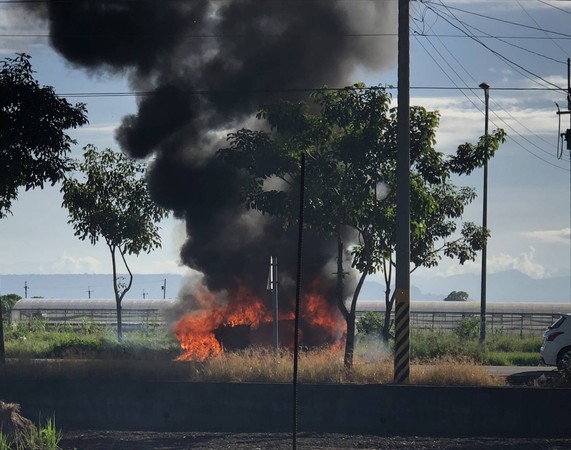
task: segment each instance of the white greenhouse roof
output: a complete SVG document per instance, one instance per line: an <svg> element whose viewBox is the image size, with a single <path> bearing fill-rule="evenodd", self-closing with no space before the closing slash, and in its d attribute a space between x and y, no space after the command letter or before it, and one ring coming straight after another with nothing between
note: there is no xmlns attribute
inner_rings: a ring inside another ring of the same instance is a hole
<svg viewBox="0 0 571 450"><path fill-rule="evenodd" d="M114 299L63 299L41 298L29 298L19 300L12 309L12 311L21 310L90 310L113 309L117 307ZM163 310L171 308L176 304L176 300L170 299L124 299L121 304L123 310Z"/></svg>
<svg viewBox="0 0 571 450"><path fill-rule="evenodd" d="M571 313L571 305L563 303L505 303L488 302L486 306L486 313L492 313L515 314L548 314ZM449 301L411 301L410 307L410 311L414 313L430 313L434 312L451 313L480 313L480 301L474 301L457 302ZM357 301L357 311L361 312L370 311L385 311L385 303L382 299L381 301Z"/></svg>

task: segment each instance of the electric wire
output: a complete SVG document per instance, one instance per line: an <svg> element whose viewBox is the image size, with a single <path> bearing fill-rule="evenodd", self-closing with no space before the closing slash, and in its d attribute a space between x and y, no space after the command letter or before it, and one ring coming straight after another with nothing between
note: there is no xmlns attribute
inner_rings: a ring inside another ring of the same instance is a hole
<svg viewBox="0 0 571 450"><path fill-rule="evenodd" d="M297 256L296 285L295 310L294 317L294 344L293 367L293 412L292 435L293 438L292 445L293 450L296 450L297 446L298 412L298 372L299 350L299 325L301 292L301 287L303 239L304 218L305 196L305 171L306 159L305 154L302 150L300 158L300 181L299 204L298 229Z"/></svg>
<svg viewBox="0 0 571 450"><path fill-rule="evenodd" d="M108 91L62 92L54 94L59 97L72 98L94 98L117 97L134 97L180 95L200 95L221 94L225 93L232 94L267 94L316 92L324 90L327 91L342 91L347 87L307 87L303 88L279 88L257 89L240 90L236 89L199 89L179 90L173 93L149 91ZM479 87L443 86L411 86L410 90L441 91L476 91ZM560 88L538 87L513 87L491 87L490 91L520 91L525 92L560 91ZM386 90L398 90L398 87L389 84L382 87ZM370 86L362 88L366 90L379 88L378 86Z"/></svg>
<svg viewBox="0 0 571 450"><path fill-rule="evenodd" d="M444 6L448 11L453 10L487 19L489 20L496 21L503 23L528 29L567 37L571 37L571 34L546 29L523 24L516 22L475 12L452 6L448 5L444 5L441 0L438 3L434 1L425 0L421 0L421 3L427 5Z"/></svg>
<svg viewBox="0 0 571 450"><path fill-rule="evenodd" d="M511 35L493 35L486 33L487 34L473 35L473 37L481 39L529 40L560 40L562 41L571 40L571 36L566 37ZM397 33L353 33L349 34L339 33L330 33L326 34L320 33L313 33L302 36L358 37L397 37ZM431 33L415 32L414 34L424 37L435 37L457 39L472 39L465 34L445 33ZM52 35L48 33L0 33L0 37L25 38L50 38ZM249 37L252 35L234 33L236 34L195 34L185 35L186 38L210 38L233 37ZM166 33L160 33L147 34L143 33L131 34L118 34L114 35L89 33L88 36L93 37L132 37L155 36L164 36ZM261 37L272 37L281 36L278 34L264 33L256 36ZM87 36L87 34L66 34L67 37Z"/></svg>
<svg viewBox="0 0 571 450"><path fill-rule="evenodd" d="M424 4L429 3L426 7L453 27L462 32L496 56L507 64L513 69L534 83L542 86L549 85L556 88L560 91L564 91L564 89L529 70L492 48L477 38L474 37L469 30L465 30L459 26L452 22L450 18L436 9L430 6L434 2L423 2ZM449 13L451 17L464 27L466 27L466 24L455 16L450 10ZM444 8L448 10L448 6L441 3ZM544 85L539 80L543 81Z"/></svg>
<svg viewBox="0 0 571 450"><path fill-rule="evenodd" d="M517 0L519 1L517 2L520 7L531 20L539 27L540 27L540 25L537 21L522 4L521 1ZM562 51L564 55L567 55L567 53L556 41L552 40L555 46L556 46ZM544 30L544 34L549 37L551 36L545 31Z"/></svg>
<svg viewBox="0 0 571 450"><path fill-rule="evenodd" d="M571 11L567 10L563 8L558 7L543 0L536 0L539 1L541 3L551 7L568 14L571 14Z"/></svg>
<svg viewBox="0 0 571 450"><path fill-rule="evenodd" d="M550 146L553 144L535 133L511 114L508 110L504 108L494 99L492 100L496 107L504 112L514 121L528 132L546 144ZM477 83L471 72L466 68L442 41L439 38L438 40L442 46L456 63L467 75L474 83ZM548 151L539 146L524 136L512 127L504 120L495 114L495 111L492 111L497 117L500 120L509 128L521 138L541 151L551 156L553 155ZM461 79L463 83L467 86L467 84L459 75L455 70L456 75ZM444 56L440 57L451 67ZM440 54L434 45L431 44L434 49ZM474 91L470 91L475 95L478 96Z"/></svg>
<svg viewBox="0 0 571 450"><path fill-rule="evenodd" d="M552 156L552 154L544 149L538 146L520 133L494 111L492 111L495 117L520 138L527 142L548 155ZM561 170L568 170L553 163L538 155L520 142L519 140L508 134L508 138L512 140L517 145L529 154L550 165ZM460 75L430 40L427 40L433 49L453 72L463 84L467 86L467 84ZM452 77L446 72L442 66L433 56L420 41L417 37L416 39L419 43L426 53L434 62L448 79L456 86L457 86ZM448 48L443 45L447 51L461 68L475 81L471 75ZM483 112L478 105L468 96L462 91L463 94L472 105L481 113ZM500 106L497 102L495 102L499 108L506 112L511 118L522 125L513 115ZM492 124L497 128L499 128L497 124L492 120ZM471 89L472 94L476 95L474 91ZM531 130L524 126L529 132Z"/></svg>

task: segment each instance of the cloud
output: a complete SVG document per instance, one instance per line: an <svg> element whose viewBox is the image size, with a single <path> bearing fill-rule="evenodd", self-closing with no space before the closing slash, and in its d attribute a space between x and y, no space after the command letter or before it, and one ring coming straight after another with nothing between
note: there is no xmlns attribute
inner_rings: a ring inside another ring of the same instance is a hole
<svg viewBox="0 0 571 450"><path fill-rule="evenodd" d="M491 273L493 273L508 270L517 270L533 278L548 278L551 274L542 265L534 261L535 248L531 246L529 248L529 252L523 252L516 256L509 255L504 253L489 258L487 265Z"/></svg>
<svg viewBox="0 0 571 450"><path fill-rule="evenodd" d="M528 252L523 252L517 255L512 255L505 253L501 253L487 256L487 274L502 272L509 270L517 270L533 278L539 279L546 278L553 276L545 267L534 260L535 256L535 248L530 246ZM437 268L431 269L427 269L420 271L420 276L440 276L445 277L467 273L481 273L481 260L469 261L462 266L455 261L450 261L445 258Z"/></svg>
<svg viewBox="0 0 571 450"><path fill-rule="evenodd" d="M563 244L569 245L571 237L571 228L565 228L558 230L545 230L522 232L521 235L526 237L546 243Z"/></svg>
<svg viewBox="0 0 571 450"><path fill-rule="evenodd" d="M64 252L56 261L43 265L41 269L41 273L58 274L72 274L95 273L101 273L101 265L99 260L91 256L76 257L71 256Z"/></svg>

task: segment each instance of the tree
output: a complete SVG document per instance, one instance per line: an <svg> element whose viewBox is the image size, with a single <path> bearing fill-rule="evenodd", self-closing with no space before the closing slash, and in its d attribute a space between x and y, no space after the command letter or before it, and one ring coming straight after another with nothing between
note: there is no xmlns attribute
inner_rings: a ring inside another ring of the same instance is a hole
<svg viewBox="0 0 571 450"><path fill-rule="evenodd" d="M469 294L464 291L453 291L443 300L446 301L467 301L469 297Z"/></svg>
<svg viewBox="0 0 571 450"><path fill-rule="evenodd" d="M4 336L3 332L4 326L3 322L5 317L7 318L11 310L17 301L22 298L16 294L9 294L0 296L0 358L0 364L5 364L5 355Z"/></svg>
<svg viewBox="0 0 571 450"><path fill-rule="evenodd" d="M357 84L341 90L322 89L311 95L315 106L313 110L305 103L280 102L262 108L256 117L266 121L270 131L240 130L228 136L229 147L219 151L219 155L229 163L244 170L248 176L242 192L245 205L281 219L286 228L295 223L300 152L307 153L306 181L307 199L305 215L307 225L325 236L335 236L337 243L337 304L347 324L347 338L345 348L345 365L351 366L353 358L356 304L365 277L380 270L384 275L386 312L382 338L389 340L390 317L396 294L391 291L395 251L396 203L397 111L390 107L391 97L383 88ZM435 150L435 131L439 121L439 114L414 105L410 110L411 208L411 269L436 266L443 255L458 259L460 263L474 259L488 237L489 231L470 223L464 223L458 233L458 221L467 205L477 196L472 188L455 186L451 181L452 174L467 174L493 156L506 135L500 130L480 139L477 145L464 144L450 158ZM351 265L361 273L347 308L344 296L344 256L348 251L352 256ZM280 179L283 185L282 189L266 189L267 179Z"/></svg>
<svg viewBox="0 0 571 450"><path fill-rule="evenodd" d="M356 324L357 330L360 333L366 335L379 335L383 329L383 324L382 313L375 311L366 311L359 319Z"/></svg>
<svg viewBox="0 0 571 450"><path fill-rule="evenodd" d="M76 143L64 131L70 128L75 128L87 123L85 106L80 103L73 106L63 98L57 96L53 88L48 86L41 86L34 78L29 55L20 54L14 58L6 58L0 65L0 219L6 217L11 211L12 202L17 199L18 188L23 187L27 190L38 187L42 188L47 181L53 185L61 180L70 168L70 162L68 155L71 145Z"/></svg>
<svg viewBox="0 0 571 450"><path fill-rule="evenodd" d="M144 175L145 169L144 164L136 162L123 154L107 149L100 152L93 146L89 145L84 148L83 161L74 163L75 168L84 179L68 178L62 184L63 204L69 211L69 223L73 225L76 235L82 240L88 239L94 246L100 238L104 240L111 253L113 285L116 303L117 317L117 339L122 340L121 302L132 285L133 276L126 259L126 255L138 255L142 251L149 252L161 246L161 240L156 223L167 216L168 212L154 203L150 196ZM118 255L128 273L127 279L118 276L117 265Z"/></svg>
<svg viewBox="0 0 571 450"><path fill-rule="evenodd" d="M19 187L23 187L27 190L38 187L42 188L46 182L54 184L62 179L69 166L68 154L71 145L75 143L64 131L87 123L85 106L80 103L73 106L64 99L57 96L53 88L48 86L40 86L34 77L29 55L19 54L14 58L7 58L0 63L0 220L11 213L12 202L17 199ZM0 363L5 362L4 339L2 315L0 310Z"/></svg>
<svg viewBox="0 0 571 450"><path fill-rule="evenodd" d="M0 312L2 315L2 317L7 317L13 307L21 298L18 294L8 294L6 295L0 295Z"/></svg>

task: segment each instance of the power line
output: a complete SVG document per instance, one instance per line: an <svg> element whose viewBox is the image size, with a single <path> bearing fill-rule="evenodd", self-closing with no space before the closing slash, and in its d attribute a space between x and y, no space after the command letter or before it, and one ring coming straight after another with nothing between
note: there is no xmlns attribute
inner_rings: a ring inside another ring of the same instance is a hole
<svg viewBox="0 0 571 450"><path fill-rule="evenodd" d="M158 96L177 95L192 95L229 94L269 94L315 92L324 90L327 91L342 91L347 87L307 87L305 88L277 88L245 90L231 89L208 89L186 90L179 90L175 92L137 91L94 92L78 92L58 93L55 95L59 97L76 98L94 98L117 97L141 97L154 95ZM444 86L411 86L410 90L443 91L475 91L478 87ZM519 91L523 92L528 91L561 91L561 88L538 87L490 87L490 91ZM386 90L399 90L396 86L389 85L382 87ZM364 88L365 90L379 88L370 86Z"/></svg>
<svg viewBox="0 0 571 450"><path fill-rule="evenodd" d="M537 21L528 11L521 3L522 2L518 1L518 4L520 7L531 20L539 27L540 27L540 25ZM562 51L565 56L567 56L567 53L556 41L552 40L553 43ZM548 33L544 31L544 34L548 37L550 37Z"/></svg>
<svg viewBox="0 0 571 450"><path fill-rule="evenodd" d="M435 2L433 1L425 0L420 2L429 6L429 4L438 6L442 5L449 10L454 10L458 11L490 20L497 21L508 24L546 33L549 33L561 36L571 37L571 35L566 33L556 31L548 30L538 27L531 26L508 20L482 14L456 7Z"/></svg>
<svg viewBox="0 0 571 450"><path fill-rule="evenodd" d="M536 36L514 35L492 35L488 33L478 35L468 36L465 34L443 33L424 33L416 31L410 34L423 37L435 37L457 39L471 39L472 37L480 39L530 40L560 40L562 41L571 40L571 36ZM299 35L303 37L316 36L343 37L397 37L397 33L353 33L349 34L339 33L308 33L305 35ZM155 36L163 36L168 33L159 33L147 34L143 33L131 34L101 34L91 33L75 34L66 33L65 36L70 37L79 37L83 36L96 37L132 37ZM53 35L49 33L0 33L0 37L25 38L49 38ZM192 34L184 36L187 38L206 38L237 37L252 37L252 34ZM277 37L282 35L280 34L262 33L255 36L260 37Z"/></svg>
<svg viewBox="0 0 571 450"><path fill-rule="evenodd" d="M527 142L541 151L551 156L551 153L540 147L524 136L516 130L507 122L494 111L492 112L496 117L501 122L520 138ZM508 134L508 137L517 145L533 156L552 166L562 170L568 170L555 164L536 154L516 139ZM434 45L429 39L428 42L434 50L464 85L469 86L460 75ZM449 80L456 85L455 81L450 76L420 41L416 38L419 43L428 55L435 63ZM440 41L441 44L448 53L472 80L474 82L476 82L471 74L445 45ZM530 132L535 135L531 130L517 120L513 115L503 108L497 102L493 102L502 110L507 114L515 121L525 128ZM469 102L482 114L482 110L472 101L472 99L465 94L463 88L462 92ZM474 91L470 87L470 91L475 95ZM495 123L494 126L498 127Z"/></svg>
<svg viewBox="0 0 571 450"><path fill-rule="evenodd" d="M516 71L533 82L541 86L543 86L538 80L542 81L546 84L556 88L560 91L566 92L566 90L540 76L508 58L504 55L490 47L480 40L474 37L468 29L468 25L456 17L450 10L451 8L441 2L440 4L447 10L451 17L464 27L467 29L465 30L455 24L447 17L429 5L425 6L430 9L433 13L444 20L452 26L468 36L482 46L502 60ZM428 3L433 4L433 2L424 2L424 5ZM536 78L531 78L529 75Z"/></svg>
<svg viewBox="0 0 571 450"><path fill-rule="evenodd" d="M558 7L543 0L537 0L541 3L556 9L568 14L571 14L571 11L567 10L563 8Z"/></svg>

